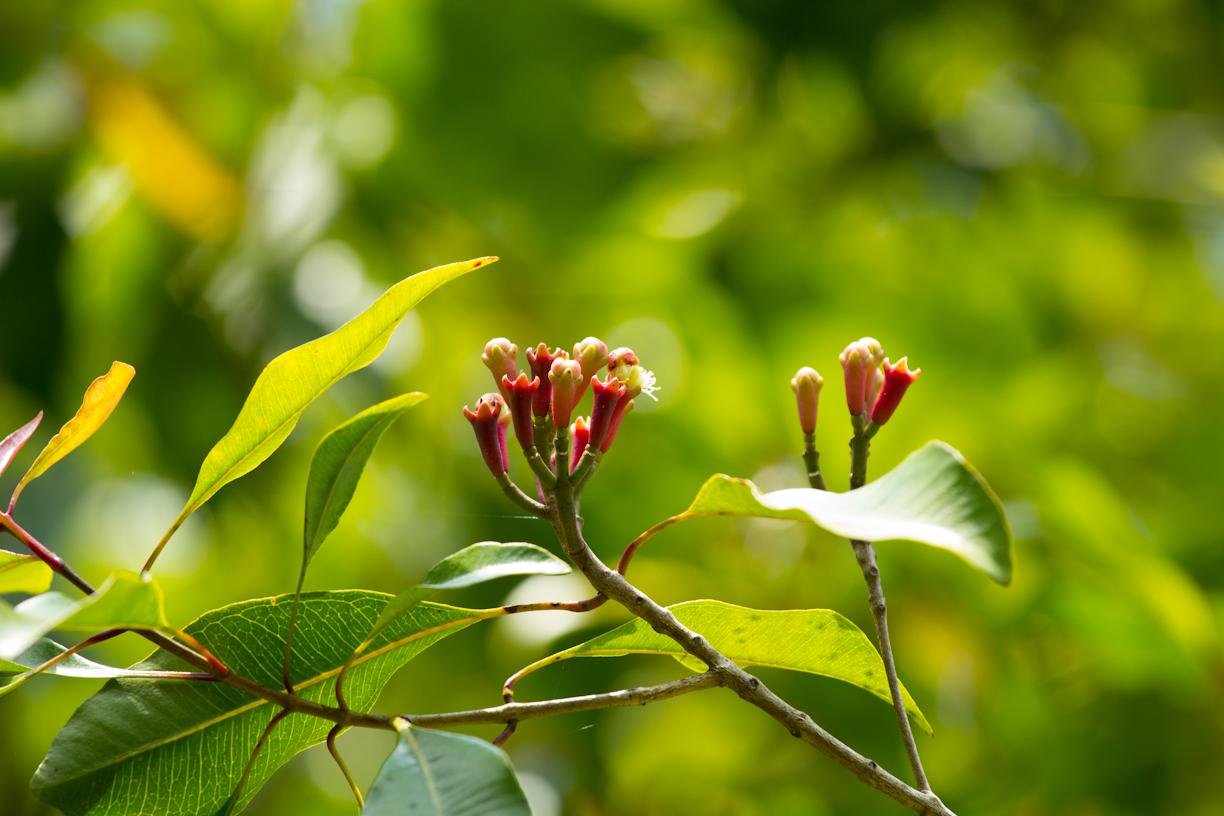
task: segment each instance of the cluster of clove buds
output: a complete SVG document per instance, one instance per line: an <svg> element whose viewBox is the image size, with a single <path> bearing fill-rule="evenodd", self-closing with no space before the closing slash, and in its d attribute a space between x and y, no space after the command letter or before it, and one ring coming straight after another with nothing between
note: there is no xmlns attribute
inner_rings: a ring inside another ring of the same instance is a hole
<svg viewBox="0 0 1224 816"><path fill-rule="evenodd" d="M921 375L921 369L909 369L907 359L903 356L894 366L886 357L879 341L869 336L848 344L839 357L843 370L847 406L856 430L868 429L870 435L892 417L908 388ZM802 367L790 382L796 396L800 424L806 437L815 433L819 395L824 380L814 368Z"/></svg>
<svg viewBox="0 0 1224 816"><path fill-rule="evenodd" d="M643 393L652 398L657 389L653 374L641 366L633 350L624 347L610 350L604 342L591 336L574 345L572 355L559 348L551 350L544 342L526 352L529 371L518 370L518 347L508 339L499 337L487 342L481 359L491 372L498 390L481 396L473 408L464 407L464 414L472 425L482 456L493 475L500 479L508 471L507 428L512 425L516 439L538 475L548 480L561 461L571 473L585 456L595 461L612 446L625 416L633 409L635 399ZM589 387L594 396L590 416L573 416ZM557 429L568 429L568 434L556 434Z"/></svg>

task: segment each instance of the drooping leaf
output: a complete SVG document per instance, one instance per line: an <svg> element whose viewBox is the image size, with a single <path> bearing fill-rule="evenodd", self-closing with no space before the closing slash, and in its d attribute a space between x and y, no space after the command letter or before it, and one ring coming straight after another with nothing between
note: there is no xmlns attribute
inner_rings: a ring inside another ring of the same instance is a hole
<svg viewBox="0 0 1224 816"><path fill-rule="evenodd" d="M170 632L165 616L161 590L152 580L130 573L115 573L92 594L79 600L56 592L49 592L31 597L15 607L0 604L0 658L11 660L30 648L52 630L91 634L118 628Z"/></svg>
<svg viewBox="0 0 1224 816"><path fill-rule="evenodd" d="M222 487L248 473L270 456L288 436L307 407L342 378L372 363L385 348L395 328L418 302L444 284L498 259L492 256L432 268L411 276L391 287L364 311L333 332L285 352L271 361L259 375L231 428L215 445L203 461L193 492L146 564L147 569L179 526Z"/></svg>
<svg viewBox="0 0 1224 816"><path fill-rule="evenodd" d="M4 473L14 457L21 449L37 428L43 416L41 410L33 419L7 436L0 444L0 476Z"/></svg>
<svg viewBox="0 0 1224 816"><path fill-rule="evenodd" d="M684 602L668 607L679 620L740 666L765 666L826 676L858 686L891 705L891 697L882 660L870 640L854 623L831 609L788 610L756 610L719 601L699 600ZM642 619L635 619L604 634L539 661L536 668L576 657L604 657L634 654L659 654L672 656L694 671L704 671L705 665L685 652L675 641L654 631ZM902 697L911 719L929 735L931 726L903 686Z"/></svg>
<svg viewBox="0 0 1224 816"><path fill-rule="evenodd" d="M556 575L567 574L572 570L568 564L537 545L523 542L502 543L488 541L470 545L443 559L433 566L422 583L399 594L385 607L365 640L371 641L398 617L404 614L438 590L466 587L503 577L518 575Z"/></svg>
<svg viewBox="0 0 1224 816"><path fill-rule="evenodd" d="M65 647L45 637L25 652L11 660L0 659L0 698L14 691L27 681L38 675L31 672L68 651ZM110 679L119 677L140 678L150 678L150 672L109 666L94 661L77 654L71 654L38 673L87 680Z"/></svg>
<svg viewBox="0 0 1224 816"><path fill-rule="evenodd" d="M1001 503L978 474L957 451L941 442L931 442L912 454L893 470L858 490L840 493L804 488L785 489L762 494L750 481L717 474L705 483L691 505L677 520L715 515L729 515L806 521L840 536L867 541L906 540L949 550L1002 584L1010 583L1012 569L1011 536Z"/></svg>
<svg viewBox="0 0 1224 816"><path fill-rule="evenodd" d="M32 555L14 553L0 550L0 593L22 593L33 594L45 592L51 584L52 572L44 562Z"/></svg>
<svg viewBox="0 0 1224 816"><path fill-rule="evenodd" d="M87 388L80 407L75 414L46 445L16 486L10 503L15 503L25 486L48 470L91 436L103 425L119 402L135 374L135 369L126 363L115 361L107 373L95 379Z"/></svg>
<svg viewBox="0 0 1224 816"><path fill-rule="evenodd" d="M409 408L426 399L427 395L420 393L409 393L382 402L363 411L339 426L324 437L313 455L307 482L305 509L303 575L310 560L326 538L335 528L351 500L364 469L378 442L387 429Z"/></svg>
<svg viewBox="0 0 1224 816"><path fill-rule="evenodd" d="M110 682L78 709L57 737L31 783L36 795L68 814L160 814L212 816L233 791L254 744L279 707L223 683L118 679ZM301 595L299 624L293 663L295 688L306 699L333 704L334 676L390 598L387 594L352 590ZM241 602L208 612L185 629L237 673L271 688L280 688L283 639L290 607L290 595ZM387 630L347 673L346 698L353 708L368 711L393 673L430 645L482 619L482 612L424 603ZM277 768L301 751L324 740L332 723L295 713L283 722L256 761L239 805L243 807ZM132 670L181 670L190 667L161 650Z"/></svg>
<svg viewBox="0 0 1224 816"><path fill-rule="evenodd" d="M528 803L505 753L487 742L470 736L419 728L403 723L397 745L380 770L371 787L362 814L366 816L500 816L532 816Z"/></svg>

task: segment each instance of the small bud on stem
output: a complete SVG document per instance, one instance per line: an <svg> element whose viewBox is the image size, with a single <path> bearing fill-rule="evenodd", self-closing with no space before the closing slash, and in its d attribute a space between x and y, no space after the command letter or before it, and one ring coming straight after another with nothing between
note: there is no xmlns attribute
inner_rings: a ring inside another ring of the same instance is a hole
<svg viewBox="0 0 1224 816"><path fill-rule="evenodd" d="M505 442L505 426L502 422L503 401L500 395L496 393L484 394L476 403L474 409L464 408L464 415L470 422L474 430L479 448L487 466L496 478L508 470L508 461Z"/></svg>
<svg viewBox="0 0 1224 816"><path fill-rule="evenodd" d="M819 397L824 380L814 368L804 367L799 370L791 381L792 388L795 394L800 424L804 434L809 435L814 433L817 422Z"/></svg>

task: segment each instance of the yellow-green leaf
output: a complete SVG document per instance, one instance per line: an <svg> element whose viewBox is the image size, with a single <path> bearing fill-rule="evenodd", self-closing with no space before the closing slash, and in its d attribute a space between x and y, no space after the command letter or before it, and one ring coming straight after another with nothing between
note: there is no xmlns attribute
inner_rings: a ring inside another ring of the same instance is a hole
<svg viewBox="0 0 1224 816"><path fill-rule="evenodd" d="M15 504L23 488L84 442L102 426L119 402L135 373L135 369L126 363L115 361L107 373L93 381L87 389L77 412L46 445L15 488L10 505Z"/></svg>
<svg viewBox="0 0 1224 816"><path fill-rule="evenodd" d="M44 562L32 555L0 551L0 593L20 593L35 594L44 592L49 588L52 578L52 572Z"/></svg>
<svg viewBox="0 0 1224 816"><path fill-rule="evenodd" d="M395 328L418 302L445 283L498 260L494 255L432 268L408 277L390 288L368 308L335 331L279 355L268 364L256 380L233 425L206 456L189 499L147 561L144 569L149 569L173 533L193 513L225 485L250 472L269 457L289 435L306 408L341 379L373 362L386 346Z"/></svg>

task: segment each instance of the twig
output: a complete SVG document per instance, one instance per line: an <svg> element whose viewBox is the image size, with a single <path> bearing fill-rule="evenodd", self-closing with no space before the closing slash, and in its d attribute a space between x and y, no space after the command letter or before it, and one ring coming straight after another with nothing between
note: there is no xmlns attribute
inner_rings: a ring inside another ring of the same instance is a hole
<svg viewBox="0 0 1224 816"><path fill-rule="evenodd" d="M339 751L335 739L344 728L343 724L336 724L329 732L326 739L327 748L335 763L347 782L356 801L359 814L364 808L365 804L364 795Z"/></svg>

